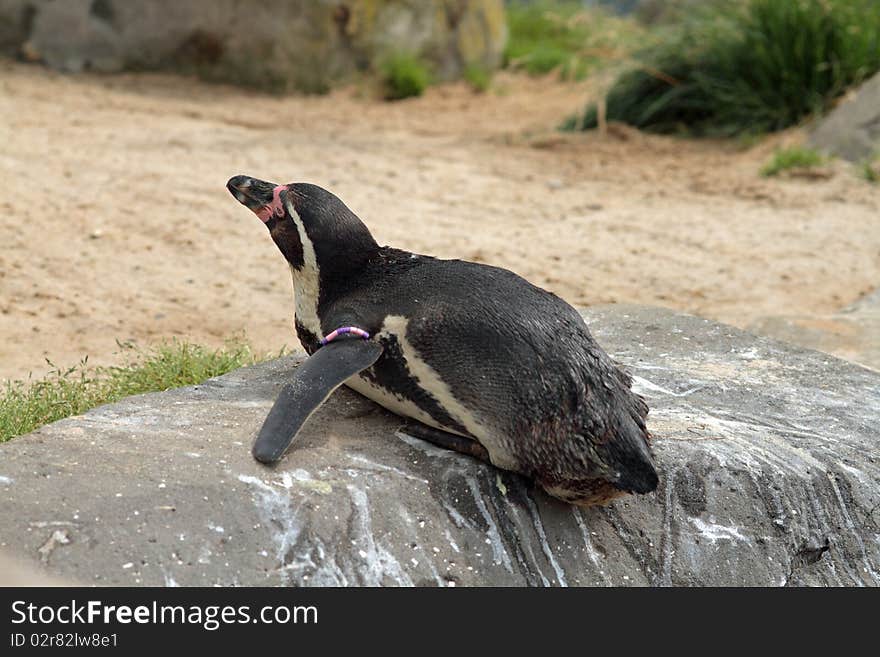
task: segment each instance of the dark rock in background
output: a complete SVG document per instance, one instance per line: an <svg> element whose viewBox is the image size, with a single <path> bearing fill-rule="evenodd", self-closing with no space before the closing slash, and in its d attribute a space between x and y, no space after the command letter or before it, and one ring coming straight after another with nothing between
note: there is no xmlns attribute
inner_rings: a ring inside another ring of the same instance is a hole
<svg viewBox="0 0 880 657"><path fill-rule="evenodd" d="M146 3L123 0L0 0L0 53L41 61L61 71L97 70L103 72L151 69L196 72L207 78L273 90L325 91L331 83L357 70L367 69L393 51L405 51L419 56L431 64L439 78L455 78L470 64L492 69L499 66L507 35L502 0L468 0L452 3L435 0L414 3L403 0L242 0L152 0Z"/></svg>
<svg viewBox="0 0 880 657"><path fill-rule="evenodd" d="M401 431L403 421L348 390L339 390L310 420L291 452L272 470L253 462L248 447L296 359L290 357L247 368L194 387L135 397L54 424L0 446L0 548L59 578L88 584L247 585L880 585L880 374L832 357L765 339L703 319L650 308L619 306L590 309L584 314L600 342L634 372L636 389L647 397L661 483L655 494L621 499L606 508L578 509L551 499L519 477L413 439Z"/></svg>
<svg viewBox="0 0 880 657"><path fill-rule="evenodd" d="M26 41L31 31L36 11L31 0L0 0L0 54L13 55L19 54L22 46Z"/></svg>

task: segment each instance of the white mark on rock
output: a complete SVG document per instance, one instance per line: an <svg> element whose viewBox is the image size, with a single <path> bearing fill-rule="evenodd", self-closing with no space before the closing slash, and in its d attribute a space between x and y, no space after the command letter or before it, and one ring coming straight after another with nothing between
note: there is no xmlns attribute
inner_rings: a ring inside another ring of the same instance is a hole
<svg viewBox="0 0 880 657"><path fill-rule="evenodd" d="M696 518L690 517L689 520L696 528L702 537L707 539L713 544L720 540L726 540L731 541L736 540L749 542L749 539L741 533L737 528L704 521L700 518Z"/></svg>
<svg viewBox="0 0 880 657"><path fill-rule="evenodd" d="M861 485L865 486L866 488L872 485L870 478L866 476L864 472L847 464L842 462L838 462L837 465L844 470L857 479Z"/></svg>
<svg viewBox="0 0 880 657"><path fill-rule="evenodd" d="M302 576L304 581L308 581L309 585L324 587L328 586L345 587L349 585L348 579L334 559L327 552L322 541L317 537L313 537L313 549L308 549L288 568L300 568L308 566L314 570L311 574ZM318 560L316 564L313 556Z"/></svg>
<svg viewBox="0 0 880 657"><path fill-rule="evenodd" d="M738 354L741 359L750 360L756 359L760 357L760 356L756 348L753 347L743 351Z"/></svg>
<svg viewBox="0 0 880 657"><path fill-rule="evenodd" d="M9 485L13 483L14 479L10 477L6 476L0 475L0 485Z"/></svg>
<svg viewBox="0 0 880 657"><path fill-rule="evenodd" d="M599 556L590 538L588 529L582 515L584 511L580 508L573 505L571 507L572 513L581 532L586 552L590 560L596 567L602 576L607 585L611 583L602 570L599 561Z"/></svg>
<svg viewBox="0 0 880 657"><path fill-rule="evenodd" d="M196 561L201 564L211 564L211 559L212 553L209 545L205 544L200 548L199 555Z"/></svg>
<svg viewBox="0 0 880 657"><path fill-rule="evenodd" d="M44 564L48 563L49 558L54 550L61 545L66 545L71 542L69 537L68 530L64 529L55 529L49 538L39 549L40 559Z"/></svg>
<svg viewBox="0 0 880 657"><path fill-rule="evenodd" d="M681 393L676 393L660 386L639 376L632 376L633 384L632 388L635 393L650 397L652 392L675 397L685 397L704 388L705 385L698 386Z"/></svg>
<svg viewBox="0 0 880 657"><path fill-rule="evenodd" d="M493 560L495 564L503 564L506 570L513 572L510 558L505 548L496 524L489 511L486 505L476 479L472 476L466 476L465 478L473 497L479 511L488 526L487 534L493 553Z"/></svg>
<svg viewBox="0 0 880 657"><path fill-rule="evenodd" d="M407 586L413 586L413 582L392 554L375 541L372 531L371 518L368 499L366 493L362 490L349 484L348 489L352 504L352 525L356 533L356 542L362 546L359 552L363 565L359 570L365 586L381 586L387 576L398 585Z"/></svg>
<svg viewBox="0 0 880 657"><path fill-rule="evenodd" d="M665 586L671 586L671 573L674 550L672 542L672 522L673 518L672 495L676 472L673 470L666 478L666 484L664 492L664 513L663 534L661 583Z"/></svg>
<svg viewBox="0 0 880 657"><path fill-rule="evenodd" d="M256 477L248 475L238 475L239 481L253 486L256 490L256 506L266 526L275 528L271 535L276 547L276 556L283 583L288 584L288 570L285 566L285 559L289 551L297 542L301 529L297 514L297 509L292 509L290 496Z"/></svg>
<svg viewBox="0 0 880 657"><path fill-rule="evenodd" d="M828 478L837 499L839 507L847 528L855 539L860 549L865 566L864 570L872 579L876 584L880 579L877 572L874 569L869 558L863 541L859 532L856 528L836 481L833 475L829 474ZM856 580L860 586L864 585L860 580Z"/></svg>
<svg viewBox="0 0 880 657"><path fill-rule="evenodd" d="M443 505L449 514L456 527L461 528L465 527L474 528L473 524L465 518L453 507L444 500Z"/></svg>
<svg viewBox="0 0 880 657"><path fill-rule="evenodd" d="M397 468L374 462L360 455L350 455L349 458L354 461L362 464L366 466L370 469L379 470L385 472L389 472L409 480L416 481L426 484L429 484L428 480L416 477L404 472Z"/></svg>
<svg viewBox="0 0 880 657"><path fill-rule="evenodd" d="M568 586L563 570L555 558L550 547L537 507L532 498L528 494L525 497L532 520L541 544L542 550L550 563L556 575L559 586L564 587Z"/></svg>

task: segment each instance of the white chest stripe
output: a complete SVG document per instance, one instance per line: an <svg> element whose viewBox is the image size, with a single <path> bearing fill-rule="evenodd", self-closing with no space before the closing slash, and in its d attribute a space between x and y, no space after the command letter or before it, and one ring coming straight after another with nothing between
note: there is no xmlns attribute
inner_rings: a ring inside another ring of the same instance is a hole
<svg viewBox="0 0 880 657"><path fill-rule="evenodd" d="M301 220L292 204L285 198L285 208L294 222L302 245L304 265L299 271L290 265L293 280L295 300L295 316L298 322L320 339L322 334L317 308L319 296L319 271L313 244L308 237Z"/></svg>
<svg viewBox="0 0 880 657"><path fill-rule="evenodd" d="M358 375L353 375L344 383L349 387L394 413L403 417L410 417L435 428L451 431L434 421L432 417L420 409L415 403L374 384Z"/></svg>
<svg viewBox="0 0 880 657"><path fill-rule="evenodd" d="M384 320L379 336L394 336L401 350L408 372L421 388L431 394L441 407L483 445L489 452L493 462L500 467L510 466L506 453L491 429L487 427L463 404L455 397L449 387L432 367L422 359L415 348L407 341L406 334L408 321L405 317L389 315ZM407 414L440 429L435 421L428 422L418 416ZM420 415L426 415L420 411Z"/></svg>

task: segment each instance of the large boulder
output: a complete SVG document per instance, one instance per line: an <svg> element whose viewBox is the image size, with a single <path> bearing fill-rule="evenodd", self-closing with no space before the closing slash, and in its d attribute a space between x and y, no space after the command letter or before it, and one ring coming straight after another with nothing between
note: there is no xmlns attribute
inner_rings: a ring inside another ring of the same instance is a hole
<svg viewBox="0 0 880 657"><path fill-rule="evenodd" d="M649 399L661 485L654 494L617 500L606 508L579 509L551 499L519 477L407 436L399 419L349 390L339 390L310 420L289 454L272 470L252 461L248 448L278 390L299 361L290 357L246 368L194 387L134 397L49 426L0 446L0 547L63 579L95 584L266 585L608 585L880 585L880 374L819 353L760 338L699 318L643 307L601 307L584 314L597 338L634 372L636 388Z"/></svg>
<svg viewBox="0 0 880 657"><path fill-rule="evenodd" d="M816 147L847 160L856 162L880 155L880 74L877 74L846 98L827 116L819 121L809 137L810 143Z"/></svg>
<svg viewBox="0 0 880 657"><path fill-rule="evenodd" d="M127 0L0 0L0 16L6 19L0 34L0 47L5 52L41 60L53 68L68 71L88 69L109 72L131 69L166 69L198 72L208 78L282 91L290 89L318 91L355 70L368 68L393 51L405 51L424 57L442 79L459 75L468 64L491 68L499 66L507 34L502 0L426 1L386 0L154 0L134 3Z"/></svg>

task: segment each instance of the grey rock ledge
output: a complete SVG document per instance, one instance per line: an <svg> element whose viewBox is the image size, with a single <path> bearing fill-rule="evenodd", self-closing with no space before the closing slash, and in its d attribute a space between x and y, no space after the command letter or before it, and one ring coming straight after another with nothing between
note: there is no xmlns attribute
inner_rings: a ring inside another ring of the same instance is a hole
<svg viewBox="0 0 880 657"><path fill-rule="evenodd" d="M339 390L311 420L288 455L272 470L259 465L249 455L250 444L285 377L299 361L290 357L247 368L194 387L135 397L54 424L0 446L0 549L33 561L51 576L86 584L123 585L880 585L880 467L877 428L880 424L880 374L833 357L759 338L721 324L653 308L619 306L590 309L584 315L600 342L635 374L636 389L648 398L662 485L653 495L620 499L608 507L580 510L551 499L520 478L434 447L401 433L402 421L348 390Z"/></svg>

